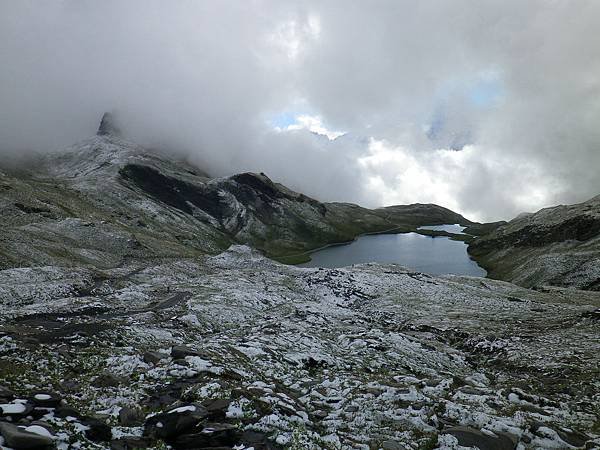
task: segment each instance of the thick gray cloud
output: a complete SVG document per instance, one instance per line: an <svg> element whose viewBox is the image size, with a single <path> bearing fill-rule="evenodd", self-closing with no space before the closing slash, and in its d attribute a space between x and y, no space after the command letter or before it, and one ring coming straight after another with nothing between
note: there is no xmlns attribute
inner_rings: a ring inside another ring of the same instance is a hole
<svg viewBox="0 0 600 450"><path fill-rule="evenodd" d="M103 110L118 110L128 136L145 144L179 151L217 176L242 170L264 171L277 180L324 200L354 201L370 206L403 202L438 202L478 219L500 219L556 203L580 201L600 193L600 179L596 174L600 159L600 40L593 39L600 26L600 3L596 1L396 1L262 1L48 0L0 0L0 152L6 154L59 149L93 133ZM324 128L348 134L331 141L304 128L324 133Z"/></svg>

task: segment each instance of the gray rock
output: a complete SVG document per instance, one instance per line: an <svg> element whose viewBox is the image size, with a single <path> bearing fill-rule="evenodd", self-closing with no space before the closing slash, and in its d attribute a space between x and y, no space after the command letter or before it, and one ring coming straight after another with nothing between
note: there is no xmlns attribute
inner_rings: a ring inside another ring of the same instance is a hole
<svg viewBox="0 0 600 450"><path fill-rule="evenodd" d="M148 364L156 365L157 364L162 360L166 358L166 356L159 352L155 352L149 351L144 353L143 357L143 361L147 363Z"/></svg>
<svg viewBox="0 0 600 450"><path fill-rule="evenodd" d="M0 423L0 433L3 437L7 446L17 450L28 450L47 449L53 447L53 441L50 437L26 431L14 425L7 423Z"/></svg>
<svg viewBox="0 0 600 450"><path fill-rule="evenodd" d="M173 346L171 350L171 357L176 360L184 360L188 356L200 356L200 354L196 351L188 347L180 345L176 346Z"/></svg>
<svg viewBox="0 0 600 450"><path fill-rule="evenodd" d="M460 392L470 395L478 395L476 396L486 395L486 392L480 389L470 386L464 386L459 389Z"/></svg>
<svg viewBox="0 0 600 450"><path fill-rule="evenodd" d="M222 419L226 417L226 413L231 403L231 399L217 399L215 400L210 400L203 402L203 406L205 406L211 420Z"/></svg>
<svg viewBox="0 0 600 450"><path fill-rule="evenodd" d="M156 439L171 439L191 431L200 423L208 417L208 411L202 405L193 404L191 405L186 405L149 417L146 421L144 427L144 435Z"/></svg>
<svg viewBox="0 0 600 450"><path fill-rule="evenodd" d="M322 420L326 418L328 416L328 412L321 410L317 410L312 413L312 414L314 418L318 420Z"/></svg>
<svg viewBox="0 0 600 450"><path fill-rule="evenodd" d="M387 440L382 442L382 449L385 450L405 450L405 447L399 443L395 441L389 440Z"/></svg>
<svg viewBox="0 0 600 450"><path fill-rule="evenodd" d="M236 427L230 424L213 423L206 424L200 433L195 433L180 435L174 440L172 444L175 449L185 450L193 448L210 448L219 447L230 448L239 443L241 436L240 430Z"/></svg>
<svg viewBox="0 0 600 450"><path fill-rule="evenodd" d="M126 427L137 426L142 424L144 420L144 415L142 411L138 409L134 408L127 407L123 407L119 412L119 424Z"/></svg>
<svg viewBox="0 0 600 450"><path fill-rule="evenodd" d="M102 373L92 382L95 387L107 388L105 387L116 387L122 384L126 384L128 380L122 377L119 377L109 373Z"/></svg>
<svg viewBox="0 0 600 450"><path fill-rule="evenodd" d="M576 431L570 430L566 430L557 430L559 437L565 442L575 447L583 447L590 438L590 437L582 433Z"/></svg>
<svg viewBox="0 0 600 450"><path fill-rule="evenodd" d="M457 438L459 445L467 447L477 447L482 450L515 450L517 445L516 439L509 435L504 433L499 433L495 436L488 435L476 429L464 426L459 426L445 429L441 434L450 434Z"/></svg>
<svg viewBox="0 0 600 450"><path fill-rule="evenodd" d="M14 392L8 388L4 386L0 385L0 399L6 400L9 401L13 399L14 397Z"/></svg>
<svg viewBox="0 0 600 450"><path fill-rule="evenodd" d="M126 450L155 448L154 443L150 439L141 437L133 436L127 436L111 441L110 446L111 450Z"/></svg>
<svg viewBox="0 0 600 450"><path fill-rule="evenodd" d="M21 418L26 417L33 411L33 406L29 403L12 403L6 404L0 407L0 417L9 417L13 420L17 420Z"/></svg>
<svg viewBox="0 0 600 450"><path fill-rule="evenodd" d="M247 448L253 448L257 450L270 450L279 449L280 447L272 444L264 433L253 431L245 431L240 438L240 442Z"/></svg>
<svg viewBox="0 0 600 450"><path fill-rule="evenodd" d="M537 406L528 404L522 404L524 405L520 405L520 407L521 411L533 413L542 415L546 416L550 416L550 413Z"/></svg>
<svg viewBox="0 0 600 450"><path fill-rule="evenodd" d="M80 412L73 408L65 406L59 406L59 407L55 409L54 413L56 417L63 418L63 419L69 417L79 418L83 416Z"/></svg>
<svg viewBox="0 0 600 450"><path fill-rule="evenodd" d="M112 430L110 426L105 422L101 420L91 417L87 417L82 419L82 423L89 428L85 432L85 436L90 440L96 442L109 442L112 438Z"/></svg>
<svg viewBox="0 0 600 450"><path fill-rule="evenodd" d="M31 401L36 407L49 408L55 408L61 405L62 398L59 394L50 392L43 391L33 392L33 394L31 397Z"/></svg>

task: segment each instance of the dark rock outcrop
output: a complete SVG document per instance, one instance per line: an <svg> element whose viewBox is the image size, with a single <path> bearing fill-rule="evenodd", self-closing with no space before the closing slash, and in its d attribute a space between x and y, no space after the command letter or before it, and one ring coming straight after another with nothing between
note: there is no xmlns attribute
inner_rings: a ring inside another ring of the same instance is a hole
<svg viewBox="0 0 600 450"><path fill-rule="evenodd" d="M182 435L193 431L196 426L202 422L208 417L208 413L206 409L200 405L188 405L173 409L169 411L151 416L146 421L144 427L144 435L156 439L170 440Z"/></svg>
<svg viewBox="0 0 600 450"><path fill-rule="evenodd" d="M109 112L105 112L103 116L100 123L97 133L97 135L102 136L121 136L121 130L117 125L115 119L114 114Z"/></svg>

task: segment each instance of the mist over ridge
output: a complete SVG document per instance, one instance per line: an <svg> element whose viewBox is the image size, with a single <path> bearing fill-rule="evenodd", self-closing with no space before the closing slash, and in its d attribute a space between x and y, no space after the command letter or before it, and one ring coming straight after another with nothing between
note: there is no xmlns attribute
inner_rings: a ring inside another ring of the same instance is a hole
<svg viewBox="0 0 600 450"><path fill-rule="evenodd" d="M59 149L95 133L103 111L117 110L127 138L149 147L178 152L212 174L221 175L250 170L260 172L323 201L353 201L369 207L416 202L442 204L475 220L505 219L552 204L580 202L600 192L595 170L600 162L599 143L600 44L592 37L600 22L600 5L596 2L513 2L426 2L329 3L233 2L171 2L5 1L0 3L0 56L5 63L0 70L0 152L4 155ZM330 132L346 133L332 140Z"/></svg>

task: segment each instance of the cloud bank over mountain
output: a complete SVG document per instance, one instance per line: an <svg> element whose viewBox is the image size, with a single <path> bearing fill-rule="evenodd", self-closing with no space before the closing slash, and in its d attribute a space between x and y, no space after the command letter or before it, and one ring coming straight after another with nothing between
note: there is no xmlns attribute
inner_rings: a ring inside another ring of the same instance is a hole
<svg viewBox="0 0 600 450"><path fill-rule="evenodd" d="M102 112L116 109L127 136L146 145L182 153L217 176L243 170L264 171L277 180L320 199L358 202L368 206L434 201L476 219L495 220L556 203L581 201L600 192L600 126L600 41L592 38L600 27L600 3L593 1L454 1L295 2L259 1L237 2L133 0L123 1L52 0L45 2L0 0L0 151L1 155L57 149L94 133Z"/></svg>

